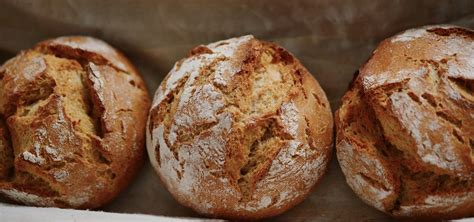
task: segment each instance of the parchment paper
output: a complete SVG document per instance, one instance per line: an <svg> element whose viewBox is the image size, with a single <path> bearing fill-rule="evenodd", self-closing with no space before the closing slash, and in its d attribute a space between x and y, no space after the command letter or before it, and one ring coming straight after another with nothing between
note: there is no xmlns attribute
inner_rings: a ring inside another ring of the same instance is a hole
<svg viewBox="0 0 474 222"><path fill-rule="evenodd" d="M294 54L318 80L324 89L334 110L338 107L339 101L354 73L363 62L367 60L379 41L407 28L430 24L449 23L474 28L474 1L466 0L451 1L369 0L270 1L244 0L238 1L220 0L102 1L69 1L51 0L25 1L1 0L0 5L0 63L15 55L19 50L26 49L42 40L63 35L89 35L103 39L124 52L143 74L152 96L162 79L171 68L174 62L181 58L194 46L245 34L252 34L258 38L276 42ZM314 191L304 202L280 216L272 219L278 221L335 221L377 221L390 220L386 216L363 203L347 185L334 154L328 172ZM107 211L184 217L200 217L190 210L179 205L164 188L147 162L138 176L124 192L112 203L101 210Z"/></svg>

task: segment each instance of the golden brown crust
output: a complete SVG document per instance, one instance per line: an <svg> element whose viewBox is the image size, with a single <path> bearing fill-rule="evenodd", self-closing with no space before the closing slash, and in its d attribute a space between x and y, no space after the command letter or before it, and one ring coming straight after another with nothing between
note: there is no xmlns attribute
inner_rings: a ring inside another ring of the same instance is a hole
<svg viewBox="0 0 474 222"><path fill-rule="evenodd" d="M462 28L450 26L429 26L410 30L383 41L376 50L369 61L359 70L359 74L342 100L342 106L336 113L337 143L337 155L348 184L364 201L380 210L397 217L446 218L454 218L474 216L474 165L473 161L474 149L474 98L473 94L474 80L474 32Z"/></svg>
<svg viewBox="0 0 474 222"><path fill-rule="evenodd" d="M333 122L327 98L317 82L298 60L285 50L275 44L259 41L250 36L244 36L194 48L188 57L178 62L162 83L157 91L151 110L147 130L147 147L151 161L165 186L180 203L208 216L240 219L254 219L273 216L282 213L303 200L325 172L330 156L332 144Z"/></svg>
<svg viewBox="0 0 474 222"><path fill-rule="evenodd" d="M75 36L77 37L61 37L41 42L32 49L24 51L4 64L1 69L2 79L0 86L0 111L7 124L2 129L3 146L0 157L8 156L14 164L2 163L0 169L8 167L9 171L0 176L0 192L6 197L18 202L30 205L76 208L97 208L112 200L130 181L143 163L144 130L147 113L150 101L143 81L137 71L124 56L104 42L90 37Z"/></svg>

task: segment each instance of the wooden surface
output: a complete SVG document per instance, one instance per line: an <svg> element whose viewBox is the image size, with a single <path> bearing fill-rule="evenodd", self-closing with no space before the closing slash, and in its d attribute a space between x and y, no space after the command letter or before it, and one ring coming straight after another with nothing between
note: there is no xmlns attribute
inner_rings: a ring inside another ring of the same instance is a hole
<svg viewBox="0 0 474 222"><path fill-rule="evenodd" d="M141 71L152 94L175 61L181 58L194 46L245 34L252 34L258 38L276 42L294 54L318 80L328 96L333 110L338 107L340 99L347 87L352 75L368 57L379 41L407 28L430 24L449 23L474 28L474 1L467 0L449 1L416 1L368 0L350 1L346 0L264 1L201 0L121 1L63 1L55 0L22 1L4 0L0 2L0 63L43 39L64 35L91 35L105 40L124 52ZM386 216L363 203L346 184L334 154L327 174L309 197L302 203L286 213L272 220L279 221L306 221L310 220L327 221L377 221L390 220ZM140 213L171 216L198 216L190 210L180 206L163 187L148 162L140 174L127 190L102 210L115 212Z"/></svg>

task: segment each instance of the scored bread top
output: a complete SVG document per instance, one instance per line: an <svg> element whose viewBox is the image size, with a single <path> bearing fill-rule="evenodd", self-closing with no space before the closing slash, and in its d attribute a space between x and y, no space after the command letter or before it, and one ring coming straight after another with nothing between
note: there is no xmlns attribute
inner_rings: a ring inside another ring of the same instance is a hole
<svg viewBox="0 0 474 222"><path fill-rule="evenodd" d="M343 104L336 114L337 140L337 154L343 171L350 186L364 200L378 209L397 216L446 217L460 217L474 214L474 165L473 161L474 147L474 32L462 28L451 26L428 26L406 31L382 42L365 65L359 70L359 74L342 100Z"/></svg>
<svg viewBox="0 0 474 222"><path fill-rule="evenodd" d="M332 141L332 117L329 104L324 93L317 82L299 62L285 50L273 44L257 40L251 36L244 36L197 47L191 51L188 57L177 62L156 92L150 113L147 131L147 147L151 161L167 188L179 202L204 214L230 218L259 218L278 214L301 201L324 173L329 158Z"/></svg>
<svg viewBox="0 0 474 222"><path fill-rule="evenodd" d="M1 128L0 159L0 193L15 201L30 205L82 208L96 208L111 200L127 184L142 163L145 125L149 101L144 82L134 68L123 55L104 42L90 37L62 37L45 41L7 61L1 68L0 97Z"/></svg>

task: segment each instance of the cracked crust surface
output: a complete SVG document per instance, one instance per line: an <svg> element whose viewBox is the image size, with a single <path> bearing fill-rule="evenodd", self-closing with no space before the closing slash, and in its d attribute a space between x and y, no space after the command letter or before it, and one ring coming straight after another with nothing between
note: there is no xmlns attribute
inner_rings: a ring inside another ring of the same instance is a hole
<svg viewBox="0 0 474 222"><path fill-rule="evenodd" d="M143 162L144 146L144 134L147 112L150 103L143 80L135 69L124 56L103 41L89 37L61 37L45 41L7 61L0 69L1 78L0 87L0 193L14 201L29 205L74 208L98 208L113 199L131 180Z"/></svg>
<svg viewBox="0 0 474 222"><path fill-rule="evenodd" d="M337 156L347 181L350 186L364 201L382 211L397 217L454 218L474 216L474 90L474 31L452 26L428 26L406 31L382 42L369 60L360 70L349 90L342 99L342 105L336 113L337 143Z"/></svg>
<svg viewBox="0 0 474 222"><path fill-rule="evenodd" d="M150 113L147 129L147 147L150 159L165 186L181 204L192 208L202 214L217 217L251 219L273 216L281 213L302 201L325 172L330 156L332 144L333 121L327 98L317 82L295 57L277 45L257 40L251 36L243 36L194 48L188 57L177 62L156 92Z"/></svg>

